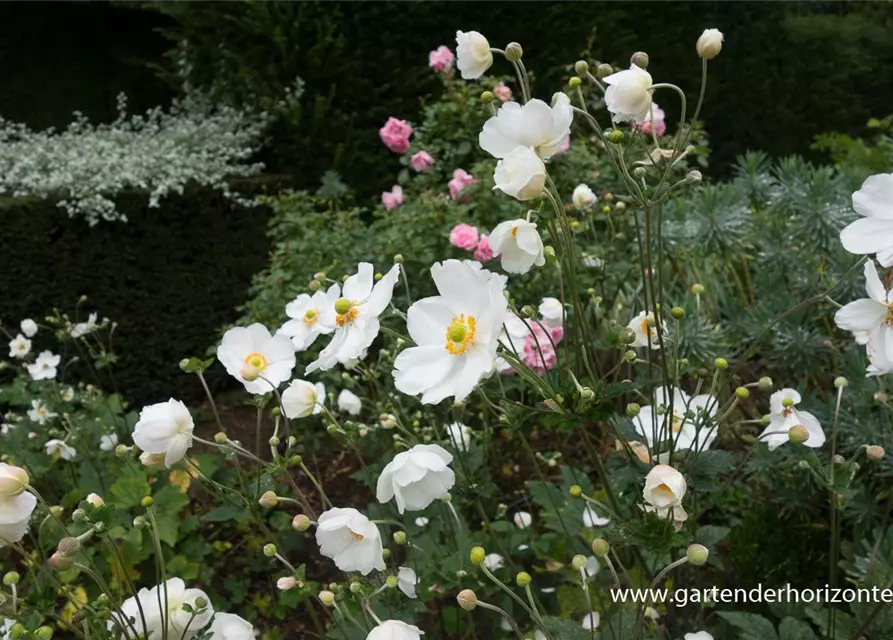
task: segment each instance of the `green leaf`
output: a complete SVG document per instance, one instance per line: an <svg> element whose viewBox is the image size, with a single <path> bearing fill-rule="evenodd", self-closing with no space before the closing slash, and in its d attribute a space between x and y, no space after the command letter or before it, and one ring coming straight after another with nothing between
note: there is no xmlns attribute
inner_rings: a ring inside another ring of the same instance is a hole
<svg viewBox="0 0 893 640"><path fill-rule="evenodd" d="M204 522L222 522L237 519L245 514L245 509L234 505L222 505L207 513L202 518Z"/></svg>
<svg viewBox="0 0 893 640"><path fill-rule="evenodd" d="M115 499L118 507L127 508L131 508L139 505L142 499L150 494L150 487L147 481L146 475L140 470L135 470L131 468L125 468L123 471L124 475L120 478L110 487L109 492Z"/></svg>
<svg viewBox="0 0 893 640"><path fill-rule="evenodd" d="M815 634L807 623L790 617L786 617L782 621L779 627L779 636L780 640L815 640Z"/></svg>
<svg viewBox="0 0 893 640"><path fill-rule="evenodd" d="M554 640L591 640L591 636L590 632L584 629L578 622L560 617L549 616L543 618L543 624L546 629Z"/></svg>
<svg viewBox="0 0 893 640"><path fill-rule="evenodd" d="M779 640L778 636L772 623L761 615L755 614L735 612L718 612L718 615L738 629L742 640Z"/></svg>

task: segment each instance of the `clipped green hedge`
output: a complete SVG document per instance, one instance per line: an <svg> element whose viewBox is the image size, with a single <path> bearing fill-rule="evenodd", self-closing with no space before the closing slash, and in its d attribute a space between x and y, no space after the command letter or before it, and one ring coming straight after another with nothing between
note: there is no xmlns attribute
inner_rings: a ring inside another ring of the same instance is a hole
<svg viewBox="0 0 893 640"><path fill-rule="evenodd" d="M81 294L88 298L81 306L81 317L94 310L118 323L113 348L119 359L114 371L118 386L130 401L139 402L196 392L197 385L186 384L177 363L185 356L201 355L218 340L221 328L236 319L235 307L243 303L253 275L266 266L269 250L266 230L269 212L264 208L247 208L236 204L212 190L195 188L180 196L169 196L159 208L149 209L145 193L122 194L115 202L128 217L129 223L102 222L91 228L82 219L70 219L53 202L31 198L0 200L0 317L7 328L28 316L40 320L54 307L71 314ZM37 334L35 348L42 348Z"/></svg>

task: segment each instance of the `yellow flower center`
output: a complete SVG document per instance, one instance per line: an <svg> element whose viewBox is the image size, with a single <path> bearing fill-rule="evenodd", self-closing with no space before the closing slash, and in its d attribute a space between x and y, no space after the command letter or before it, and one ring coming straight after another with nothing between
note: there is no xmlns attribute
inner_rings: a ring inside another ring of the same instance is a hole
<svg viewBox="0 0 893 640"><path fill-rule="evenodd" d="M662 483L653 489L653 495L666 498L671 499L675 498L675 494L669 486L664 483Z"/></svg>
<svg viewBox="0 0 893 640"><path fill-rule="evenodd" d="M475 317L470 315L466 318L465 314L460 314L459 316L453 317L452 322L448 327L446 331L446 338L445 349L453 355L463 355L470 346L474 347L474 341L476 320Z"/></svg>
<svg viewBox="0 0 893 640"><path fill-rule="evenodd" d="M358 541L362 541L364 538L364 536L348 528L348 530L351 535L354 539Z"/></svg>
<svg viewBox="0 0 893 640"><path fill-rule="evenodd" d="M887 306L887 311L884 323L887 326L893 326L893 303L889 303L885 306Z"/></svg>
<svg viewBox="0 0 893 640"><path fill-rule="evenodd" d="M263 371L267 366L267 361L264 355L256 352L252 352L245 357L244 363L250 365L254 367L259 371Z"/></svg>
<svg viewBox="0 0 893 640"><path fill-rule="evenodd" d="M516 237L518 232L518 228L517 226L513 226L512 228L511 235L514 237Z"/></svg>
<svg viewBox="0 0 893 640"><path fill-rule="evenodd" d="M357 316L359 308L359 303L347 299L342 297L337 300L334 306L336 313L336 324L341 327L352 324Z"/></svg>
<svg viewBox="0 0 893 640"><path fill-rule="evenodd" d="M682 429L684 422L684 418L681 413L678 409L674 409L673 413L674 415L672 421L672 432L677 433Z"/></svg>
<svg viewBox="0 0 893 640"><path fill-rule="evenodd" d="M314 309L310 309L304 314L303 321L304 324L311 325L317 321L318 317L318 312Z"/></svg>

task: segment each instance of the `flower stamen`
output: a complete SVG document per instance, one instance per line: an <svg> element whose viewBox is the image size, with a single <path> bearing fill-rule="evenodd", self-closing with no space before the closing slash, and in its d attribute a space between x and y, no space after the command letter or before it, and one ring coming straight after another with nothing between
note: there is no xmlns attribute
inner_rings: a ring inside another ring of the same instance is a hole
<svg viewBox="0 0 893 640"><path fill-rule="evenodd" d="M250 365L254 367L259 371L263 371L268 365L266 358L262 353L252 352L247 355L244 359L244 364Z"/></svg>
<svg viewBox="0 0 893 640"><path fill-rule="evenodd" d="M463 355L470 346L474 347L474 342L476 321L475 317L470 315L466 318L465 314L461 314L453 318L451 324L447 327L445 349L453 355Z"/></svg>

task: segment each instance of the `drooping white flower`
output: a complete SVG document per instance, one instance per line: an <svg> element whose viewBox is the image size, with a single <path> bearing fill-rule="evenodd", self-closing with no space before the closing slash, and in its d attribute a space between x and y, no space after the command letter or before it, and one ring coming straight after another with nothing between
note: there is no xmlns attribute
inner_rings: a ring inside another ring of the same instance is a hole
<svg viewBox="0 0 893 640"><path fill-rule="evenodd" d="M465 399L481 380L493 373L499 336L508 305L503 294L506 278L481 268L478 262L448 260L434 264L430 270L440 295L419 300L411 305L407 314L407 329L416 346L405 349L396 358L393 372L396 389L408 395L421 395L421 402L434 405L451 396L460 401Z"/></svg>
<svg viewBox="0 0 893 640"><path fill-rule="evenodd" d="M107 452L114 451L118 443L118 438L117 434L105 434L100 437L100 450Z"/></svg>
<svg viewBox="0 0 893 640"><path fill-rule="evenodd" d="M634 420L636 431L644 437L650 449L655 448L655 435L658 445L672 440L674 451L691 450L702 451L708 449L717 436L717 426L711 422L718 409L718 403L714 397L708 394L702 394L691 397L683 390L676 388L672 389L662 386L655 389L655 406L643 406ZM655 424L655 410L664 407L665 413L658 412ZM669 413L672 399L672 415Z"/></svg>
<svg viewBox="0 0 893 640"><path fill-rule="evenodd" d="M419 582L416 573L411 567L402 566L398 568L397 578L398 580L398 588L408 597L412 599L417 598L416 587Z"/></svg>
<svg viewBox="0 0 893 640"><path fill-rule="evenodd" d="M61 361L61 356L53 354L52 352L47 350L40 353L34 363L26 365L29 373L34 380L53 379L57 376L57 368Z"/></svg>
<svg viewBox="0 0 893 640"><path fill-rule="evenodd" d="M343 389L339 394L337 401L338 409L353 416L358 416L362 409L362 402L359 397L348 389Z"/></svg>
<svg viewBox="0 0 893 640"><path fill-rule="evenodd" d="M239 616L234 614L224 613L216 613L212 623L208 630L209 635L209 640L254 640L255 637L253 625Z"/></svg>
<svg viewBox="0 0 893 640"><path fill-rule="evenodd" d="M194 422L189 410L182 401L171 399L167 402L146 406L141 410L139 419L134 428L132 436L134 443L145 452L164 456L164 463L169 468L183 458L193 441Z"/></svg>
<svg viewBox="0 0 893 640"><path fill-rule="evenodd" d="M632 347L646 347L650 345L653 350L660 349L659 338L655 324L654 314L642 311L629 322L627 327L635 333L635 340L629 345Z"/></svg>
<svg viewBox="0 0 893 640"><path fill-rule="evenodd" d="M372 629L366 637L366 640L419 640L424 633L418 627L411 625L399 620L385 620Z"/></svg>
<svg viewBox="0 0 893 640"><path fill-rule="evenodd" d="M705 631L701 631L694 633L688 633L684 635L684 640L714 640L713 636L709 633Z"/></svg>
<svg viewBox="0 0 893 640"><path fill-rule="evenodd" d="M435 500L442 498L454 486L455 474L448 466L452 461L452 455L440 445L415 445L410 450L399 453L383 470L377 482L376 497L381 504L395 499L399 513L403 514L405 510L418 511L425 509Z"/></svg>
<svg viewBox="0 0 893 640"><path fill-rule="evenodd" d="M872 363L879 372L889 371L888 363L893 363L893 292L887 291L879 277L873 261L867 261L864 267L865 286L868 298L859 299L844 306L835 313L835 321L838 326L853 333L858 343L865 344Z"/></svg>
<svg viewBox="0 0 893 640"><path fill-rule="evenodd" d="M893 266L893 173L871 175L852 196L853 208L861 217L843 229L840 234L841 243L846 250L855 254L877 254L877 259L881 266L888 267Z"/></svg>
<svg viewBox="0 0 893 640"><path fill-rule="evenodd" d="M537 225L524 219L516 219L502 222L494 228L489 237L489 244L494 253L499 255L500 262L504 270L510 273L521 274L528 272L533 266L541 266L545 265L544 247L542 239L537 229Z"/></svg>
<svg viewBox="0 0 893 640"><path fill-rule="evenodd" d="M580 184L575 187L572 196L572 201L574 205L578 210L583 211L590 209L597 202L597 197L590 187L585 184Z"/></svg>
<svg viewBox="0 0 893 640"><path fill-rule="evenodd" d="M298 419L318 414L322 411L326 396L325 386L321 383L314 384L304 380L293 380L283 392L281 396L284 413L290 419Z"/></svg>
<svg viewBox="0 0 893 640"><path fill-rule="evenodd" d="M633 63L630 68L610 75L603 79L607 87L605 93L605 103L607 108L612 114L612 119L614 123L629 121L639 124L643 124L650 108L652 97L652 78L650 74Z"/></svg>
<svg viewBox="0 0 893 640"><path fill-rule="evenodd" d="M687 489L687 484L681 473L671 466L665 465L655 465L646 476L643 492L643 496L647 503L658 509L663 509L680 505Z"/></svg>
<svg viewBox="0 0 893 640"><path fill-rule="evenodd" d="M325 291L320 290L315 292L312 296L308 294L300 294L292 301L286 305L285 311L290 320L284 323L278 332L291 338L295 351L304 351L310 347L319 335L329 334L334 331L335 325L320 322L326 316L325 311L332 308L340 295L340 285L334 284Z"/></svg>
<svg viewBox="0 0 893 640"><path fill-rule="evenodd" d="M164 635L185 640L190 640L199 634L215 614L205 591L193 588L187 589L183 580L179 578L171 578L164 583L147 590L143 587L136 595L124 601L120 610L113 612L108 625L110 632L117 627L124 630L122 637L128 638L133 636L133 629L139 634L144 634L151 640L156 640ZM209 603L202 609L198 608L196 601L200 598ZM188 605L191 611L184 610L183 605Z"/></svg>
<svg viewBox="0 0 893 640"><path fill-rule="evenodd" d="M37 503L36 497L28 492L21 492L17 494L0 497L0 549L9 544L19 542L28 531L29 521Z"/></svg>
<svg viewBox="0 0 893 640"><path fill-rule="evenodd" d="M517 146L514 150L498 161L494 173L494 189L498 189L522 202L541 196L545 185L547 174L545 165L531 147Z"/></svg>
<svg viewBox="0 0 893 640"><path fill-rule="evenodd" d="M476 31L464 32L458 30L456 34L457 50L457 66L463 79L469 80L478 78L482 75L492 66L493 58L489 43L483 35Z"/></svg>
<svg viewBox="0 0 893 640"><path fill-rule="evenodd" d="M27 472L25 469L5 463L0 463L0 500L3 500L21 495L24 491L30 480Z"/></svg>
<svg viewBox="0 0 893 640"><path fill-rule="evenodd" d="M532 515L528 512L520 511L515 513L513 517L513 521L516 526L521 529L525 529L531 526L533 521Z"/></svg>
<svg viewBox="0 0 893 640"><path fill-rule="evenodd" d="M333 508L319 515L316 537L322 555L333 560L338 568L343 571L358 571L365 576L374 569L382 571L386 568L382 555L383 549L379 530L365 515L352 508Z"/></svg>
<svg viewBox="0 0 893 640"><path fill-rule="evenodd" d="M599 613L593 611L586 615L583 619L581 623L582 628L588 631L590 631L598 629L600 622L600 617Z"/></svg>
<svg viewBox="0 0 893 640"><path fill-rule="evenodd" d="M290 378L296 362L293 344L286 335L278 334L273 336L265 326L258 322L247 327L234 327L225 333L217 350L217 357L224 366L229 374L241 382L248 393L260 395L272 392L271 384L277 387ZM247 367L258 375L251 381L242 376Z"/></svg>
<svg viewBox="0 0 893 640"><path fill-rule="evenodd" d="M46 454L51 456L57 454L61 459L70 461L76 457L77 452L73 447L58 439L52 439L44 443Z"/></svg>
<svg viewBox="0 0 893 640"><path fill-rule="evenodd" d="M53 412L38 399L33 399L31 402L32 408L27 413L29 419L34 422L43 425L53 418L58 417L57 413Z"/></svg>
<svg viewBox="0 0 893 640"><path fill-rule="evenodd" d="M758 439L768 444L771 451L790 440L789 432L792 427L799 425L803 426L809 434L808 439L802 444L811 448L820 448L825 442L825 434L817 418L808 412L794 408L801 400L801 396L795 389L786 388L775 392L770 397L770 422Z"/></svg>
<svg viewBox="0 0 893 640"><path fill-rule="evenodd" d="M502 105L495 116L488 119L479 135L479 143L482 149L498 159L506 158L519 147L529 147L540 159L546 159L557 153L565 140L570 134L570 128L573 118L573 109L567 95L559 91L553 97L551 107L542 100L534 99L523 105L517 102L507 102Z"/></svg>
<svg viewBox="0 0 893 640"><path fill-rule="evenodd" d="M594 556L588 556L586 560L585 570L587 577L592 577L596 575L601 569L601 565L598 559Z"/></svg>
<svg viewBox="0 0 893 640"><path fill-rule="evenodd" d="M552 297L547 297L542 299L541 303L538 308L538 312L547 325L554 327L562 326L564 322L564 307L559 299Z"/></svg>
<svg viewBox="0 0 893 640"><path fill-rule="evenodd" d="M78 338L85 336L99 328L98 319L98 314L94 312L89 314L86 322L75 323L70 330L71 337Z"/></svg>
<svg viewBox="0 0 893 640"><path fill-rule="evenodd" d="M359 263L357 273L351 276L345 281L339 297L331 306L323 310L320 321L335 327L333 337L329 343L320 353L317 359L305 368L305 375L317 370L329 370L338 363L345 364L362 355L370 346L378 334L380 328L379 317L390 303L400 272L400 265L395 265L378 282L374 282L374 271L372 263Z"/></svg>
<svg viewBox="0 0 893 640"><path fill-rule="evenodd" d="M483 565L488 569L492 571L498 570L504 566L504 558L500 554L496 553L491 553L486 555L483 561Z"/></svg>
<svg viewBox="0 0 893 640"><path fill-rule="evenodd" d="M60 391L60 395L61 399L65 402L69 402L73 401L75 396L75 392L73 388L69 386Z"/></svg>
<svg viewBox="0 0 893 640"><path fill-rule="evenodd" d="M600 517L591 505L587 504L584 507L582 519L583 521L583 526L587 528L599 527L607 525L610 521L610 517Z"/></svg>
<svg viewBox="0 0 893 640"><path fill-rule="evenodd" d="M38 331L38 325L33 319L27 318L21 321L20 326L21 332L28 338L34 337Z"/></svg>
<svg viewBox="0 0 893 640"><path fill-rule="evenodd" d="M455 422L446 426L447 435L451 445L460 451L468 451L471 440L471 431L469 427L461 423Z"/></svg>
<svg viewBox="0 0 893 640"><path fill-rule="evenodd" d="M700 58L710 60L716 57L721 51L724 38L722 32L717 29L705 29L697 41L696 46L696 50Z"/></svg>
<svg viewBox="0 0 893 640"><path fill-rule="evenodd" d="M24 335L19 334L9 342L9 357L21 359L26 357L30 353L32 344L31 340L27 339Z"/></svg>

